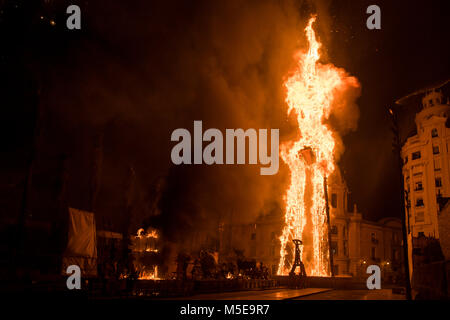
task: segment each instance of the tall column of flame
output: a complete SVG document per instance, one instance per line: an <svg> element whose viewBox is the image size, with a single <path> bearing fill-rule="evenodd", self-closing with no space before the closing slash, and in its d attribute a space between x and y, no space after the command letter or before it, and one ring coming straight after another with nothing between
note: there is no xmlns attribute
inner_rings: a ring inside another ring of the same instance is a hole
<svg viewBox="0 0 450 320"><path fill-rule="evenodd" d="M289 273L294 259L292 239L302 239L305 246L301 248L302 259L308 256L305 266L308 275L319 276L330 276L328 255L326 213L324 189L324 178L333 172L335 167L334 153L335 143L332 132L323 122L329 117L333 98L333 91L342 81L342 75L339 69L331 65L323 65L317 62L320 57L319 50L321 45L317 40L312 26L316 19L314 15L309 21L305 30L309 46L308 50L300 55L296 72L286 80L288 112L296 112L300 135L299 140L285 144L281 149L281 156L288 165L291 172L291 184L285 196L286 205L285 224L281 237L280 263L278 269L278 274L285 275ZM313 229L307 231L313 234L309 239L312 243L307 243L303 240L304 230L306 223ZM313 159L307 159L304 150L309 152Z"/></svg>

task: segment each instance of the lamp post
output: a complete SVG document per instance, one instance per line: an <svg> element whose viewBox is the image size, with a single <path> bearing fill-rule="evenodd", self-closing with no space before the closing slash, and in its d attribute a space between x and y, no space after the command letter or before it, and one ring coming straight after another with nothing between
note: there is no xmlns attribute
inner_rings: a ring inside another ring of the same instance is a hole
<svg viewBox="0 0 450 320"><path fill-rule="evenodd" d="M406 224L405 197L405 192L404 181L402 172L403 164L403 160L401 154L401 147L399 134L398 129L398 123L397 114L395 113L393 108L389 108L390 117L392 122L392 131L394 136L393 141L393 151L395 152L397 160L397 165L400 172L399 176L401 189L400 193L401 207L402 232L403 236L404 265L405 276L406 292L406 300L412 300L411 291L411 287L409 271L409 265L408 244ZM408 223L409 226L409 220Z"/></svg>

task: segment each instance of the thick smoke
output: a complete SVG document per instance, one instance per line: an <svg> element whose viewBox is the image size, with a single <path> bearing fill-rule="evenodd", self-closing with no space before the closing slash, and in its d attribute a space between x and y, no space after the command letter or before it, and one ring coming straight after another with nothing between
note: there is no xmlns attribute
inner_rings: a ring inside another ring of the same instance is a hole
<svg viewBox="0 0 450 320"><path fill-rule="evenodd" d="M289 172L281 160L279 173L274 176L260 176L260 165L186 165L176 166L171 163L170 152L174 144L170 140L171 132L178 128L187 128L193 135L193 120L202 120L204 129L217 128L225 132L225 128L280 128L280 144L298 135L295 119L288 117L283 81L296 64L294 53L305 46L304 30L308 16L315 7L305 1L234 1L169 2L135 1L129 4L122 1L101 1L89 4L88 14L83 16L83 34L68 44L64 58L54 61L49 72L45 102L52 110L53 125L59 132L53 143L67 150L68 140L76 142L79 131L87 130L104 133L104 151L102 177L98 208L100 218L119 225L125 220L123 207L128 168L131 164L135 169L140 201L144 203L135 210L137 224L152 224L159 228L167 240L178 241L200 229L215 232L220 221L226 220L233 223L248 223L278 207L284 208L283 198L289 179ZM355 128L359 112L353 101L359 95L356 90L340 92L331 123L341 134ZM154 204L155 199L159 199L157 209Z"/></svg>
<svg viewBox="0 0 450 320"><path fill-rule="evenodd" d="M232 216L233 223L250 222L280 204L288 179L283 163L277 176L260 176L260 165L224 165L220 166L192 165L175 166L171 163L170 152L175 143L170 141L171 132L178 128L187 128L193 134L193 120L202 120L204 129L217 128L225 132L225 128L280 128L281 140L295 129L287 120L284 98L283 78L294 64L293 55L303 39L304 22L299 18L298 4L294 1L235 1L213 2L209 1L162 3L139 1L129 5L108 0L107 4L89 3L89 14L84 16L85 34L69 46L66 57L53 63L45 102L51 106L57 129L61 147L68 149L66 135L75 141L80 138L79 132L85 130L104 131L104 151L102 177L98 208L100 217L117 224L124 222L127 173L130 165L134 166L140 198L150 203L135 211L142 217L141 221L160 227L164 237L173 240L182 239L186 234L200 229L216 231L219 221ZM165 180L157 210L148 210L156 196L151 195L160 176ZM155 212L159 213L157 217L149 219Z"/></svg>
<svg viewBox="0 0 450 320"><path fill-rule="evenodd" d="M358 124L358 120L360 115L359 108L356 102L361 93L361 88L357 79L349 75L342 69L340 71L343 76L343 81L334 91L334 99L332 105L332 111L329 119L329 123L335 132L336 147L335 150L335 158L337 162L345 149L342 139L343 136L351 131L356 131Z"/></svg>

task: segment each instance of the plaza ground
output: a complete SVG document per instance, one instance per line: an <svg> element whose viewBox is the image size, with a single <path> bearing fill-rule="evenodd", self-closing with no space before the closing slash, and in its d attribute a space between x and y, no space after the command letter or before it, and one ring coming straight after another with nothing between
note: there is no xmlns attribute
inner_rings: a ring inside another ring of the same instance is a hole
<svg viewBox="0 0 450 320"><path fill-rule="evenodd" d="M279 289L263 290L258 290L234 292L203 294L180 298L180 300L405 300L405 296L400 294L394 294L391 289L369 290L339 290L323 288L313 288L297 289L277 288Z"/></svg>

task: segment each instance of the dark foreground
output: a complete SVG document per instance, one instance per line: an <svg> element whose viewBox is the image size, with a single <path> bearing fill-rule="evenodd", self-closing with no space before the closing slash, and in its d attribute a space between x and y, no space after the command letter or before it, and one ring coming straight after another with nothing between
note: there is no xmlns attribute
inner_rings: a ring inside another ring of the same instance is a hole
<svg viewBox="0 0 450 320"><path fill-rule="evenodd" d="M221 293L201 294L188 297L178 298L184 300L405 300L405 295L393 293L391 289L371 290L338 290L323 288L288 289L284 288L279 288L277 289L267 290L249 291L231 292Z"/></svg>

